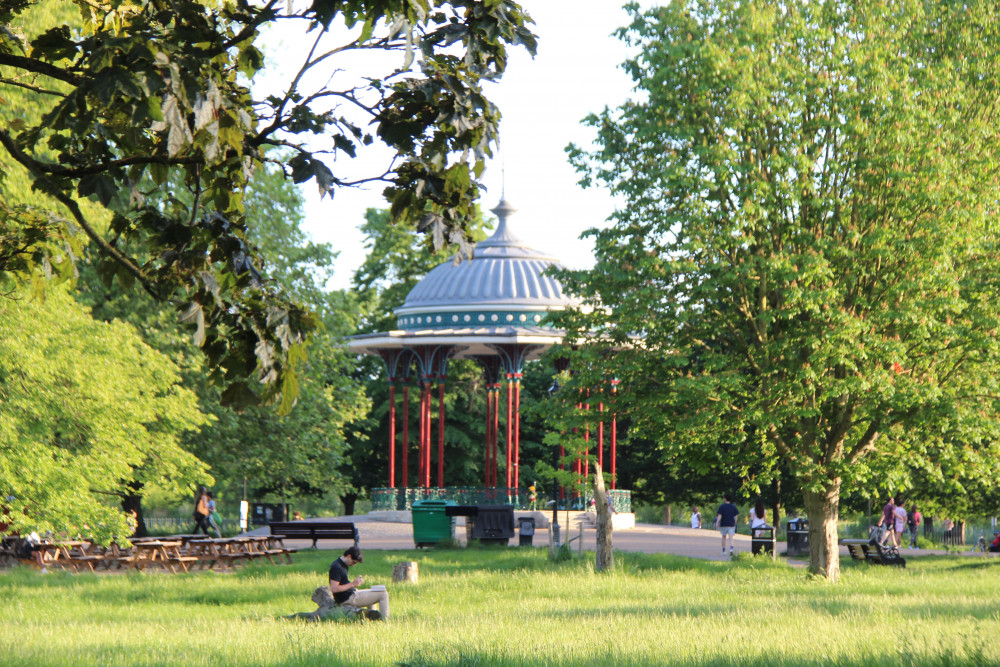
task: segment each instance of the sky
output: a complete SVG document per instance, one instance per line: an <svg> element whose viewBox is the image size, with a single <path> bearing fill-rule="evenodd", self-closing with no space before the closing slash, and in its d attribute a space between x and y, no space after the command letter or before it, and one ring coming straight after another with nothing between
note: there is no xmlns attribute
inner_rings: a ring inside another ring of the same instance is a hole
<svg viewBox="0 0 1000 667"><path fill-rule="evenodd" d="M612 33L628 19L618 0L523 0L521 4L536 22L533 29L538 38L537 55L533 60L521 46L510 49L508 68L501 81L487 86L487 95L501 110L500 147L488 164L482 180L486 188L479 203L487 210L495 207L504 189L508 201L519 211L507 221L514 232L534 248L550 253L571 268L586 268L593 265L591 240L579 240L580 233L589 228L606 226L615 204L609 194L600 188L582 189L577 183L579 176L569 164L565 149L570 142L589 147L595 133L581 122L588 114L619 105L628 97L632 82L619 66L627 56L626 48ZM306 230L315 241L331 243L340 254L335 264L330 288L348 288L354 270L360 265L366 253L359 228L366 208L388 206L380 193L385 184L361 189L341 189L334 198L320 199L315 183L309 182L302 188L306 198ZM280 84L283 63L302 63L302 40L279 34L267 35L269 50L278 61L273 81L257 82L262 86Z"/></svg>

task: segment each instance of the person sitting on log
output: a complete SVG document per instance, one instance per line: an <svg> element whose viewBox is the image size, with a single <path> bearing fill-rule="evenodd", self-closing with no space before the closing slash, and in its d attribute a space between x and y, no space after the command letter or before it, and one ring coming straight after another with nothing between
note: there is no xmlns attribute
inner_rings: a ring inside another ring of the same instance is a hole
<svg viewBox="0 0 1000 667"><path fill-rule="evenodd" d="M336 559L332 564L329 571L329 587L336 603L344 607L365 608L370 609L377 604L379 616L375 617L371 611L365 614L369 618L380 618L384 620L389 618L389 596L386 590L358 590L358 586L364 583L363 577L359 575L352 580L348 579L348 568L363 562L363 555L359 547L353 546L345 550L342 556Z"/></svg>

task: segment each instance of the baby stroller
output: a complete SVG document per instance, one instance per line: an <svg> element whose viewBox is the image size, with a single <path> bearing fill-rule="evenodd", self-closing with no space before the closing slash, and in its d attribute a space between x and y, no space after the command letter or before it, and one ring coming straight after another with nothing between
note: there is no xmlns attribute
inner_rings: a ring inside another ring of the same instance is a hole
<svg viewBox="0 0 1000 667"><path fill-rule="evenodd" d="M1000 552L1000 532L995 532L993 540L988 545L983 533L980 532L977 543L972 550L974 552L978 550L984 553L990 552L995 553Z"/></svg>

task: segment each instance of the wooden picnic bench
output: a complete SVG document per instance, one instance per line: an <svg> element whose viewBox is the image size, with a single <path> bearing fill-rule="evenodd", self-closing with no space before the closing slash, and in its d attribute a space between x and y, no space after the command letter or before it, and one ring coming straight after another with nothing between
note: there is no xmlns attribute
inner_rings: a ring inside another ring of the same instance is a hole
<svg viewBox="0 0 1000 667"><path fill-rule="evenodd" d="M303 521L305 522L274 522L269 524L272 536L290 539L312 539L312 548L317 548L317 539L348 539L353 541L356 547L359 543L359 532L353 523L345 522Z"/></svg>
<svg viewBox="0 0 1000 667"><path fill-rule="evenodd" d="M869 539L841 539L838 543L847 547L852 559L874 564L896 566L905 568L906 562L895 549L888 549L884 547L875 540Z"/></svg>

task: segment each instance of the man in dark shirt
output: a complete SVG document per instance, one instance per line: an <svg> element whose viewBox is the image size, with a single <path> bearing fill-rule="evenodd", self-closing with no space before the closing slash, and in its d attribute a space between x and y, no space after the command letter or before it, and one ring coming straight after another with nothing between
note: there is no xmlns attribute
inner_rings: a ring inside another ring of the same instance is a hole
<svg viewBox="0 0 1000 667"><path fill-rule="evenodd" d="M893 497L890 496L887 503L883 508L882 513L877 525L880 534L875 537L880 543L884 545L888 538L891 538L894 527L894 512L896 505Z"/></svg>
<svg viewBox="0 0 1000 667"><path fill-rule="evenodd" d="M348 568L363 562L363 556L361 551L356 545L346 549L342 556L333 562L329 571L329 587L336 604L359 608L370 608L377 605L381 619L389 619L389 599L388 592L384 590L360 590L356 588L365 582L360 574L351 580L348 575Z"/></svg>
<svg viewBox="0 0 1000 667"><path fill-rule="evenodd" d="M725 555L726 551L726 537L729 536L729 554L733 555L733 549L734 539L739 511L732 503L730 494L725 494L723 504L718 508L715 524L716 528L720 530L722 542L722 554Z"/></svg>

